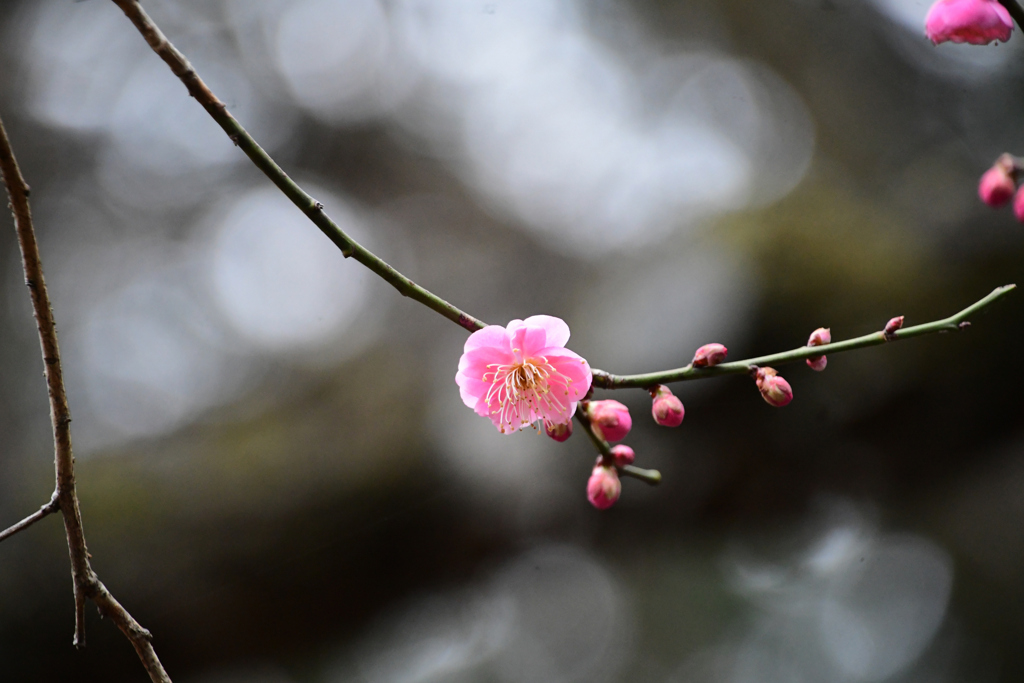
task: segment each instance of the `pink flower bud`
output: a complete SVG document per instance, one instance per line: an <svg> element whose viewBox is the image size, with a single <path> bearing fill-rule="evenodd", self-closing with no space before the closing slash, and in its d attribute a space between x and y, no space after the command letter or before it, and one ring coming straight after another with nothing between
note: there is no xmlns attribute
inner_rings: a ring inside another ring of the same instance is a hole
<svg viewBox="0 0 1024 683"><path fill-rule="evenodd" d="M939 0L932 5L925 20L926 35L935 45L946 41L984 45L996 40L1008 41L1013 27L1013 22L1007 10L995 0Z"/></svg>
<svg viewBox="0 0 1024 683"><path fill-rule="evenodd" d="M1013 206L1014 214L1019 222L1024 222L1024 186L1022 186L1022 191L1018 191L1014 198Z"/></svg>
<svg viewBox="0 0 1024 683"><path fill-rule="evenodd" d="M889 320L886 324L883 333L886 338L891 338L894 336L895 332L902 328L904 320L904 316L898 316Z"/></svg>
<svg viewBox="0 0 1024 683"><path fill-rule="evenodd" d="M806 363L812 370L820 372L826 368L827 364L827 357L823 355L824 356L818 356L807 358Z"/></svg>
<svg viewBox="0 0 1024 683"><path fill-rule="evenodd" d="M683 420L685 412L684 407L679 398L674 395L668 387L662 385L658 385L650 391L653 399L652 406L652 415L657 424L669 427L678 427Z"/></svg>
<svg viewBox="0 0 1024 683"><path fill-rule="evenodd" d="M572 435L573 427L571 420L565 423L559 424L553 424L545 419L544 424L545 433L551 438L559 442L564 442Z"/></svg>
<svg viewBox="0 0 1024 683"><path fill-rule="evenodd" d="M587 485L587 496L590 503L595 507L602 510L611 507L618 499L621 493L621 483L615 468L599 465L594 467L592 474Z"/></svg>
<svg viewBox="0 0 1024 683"><path fill-rule="evenodd" d="M694 367L710 367L721 363L726 357L727 353L727 349L724 345L716 343L711 343L700 347L696 352L691 364Z"/></svg>
<svg viewBox="0 0 1024 683"><path fill-rule="evenodd" d="M793 392L788 382L778 375L772 367L758 368L756 379L756 384L762 396L766 402L775 407L782 407L790 403L793 398Z"/></svg>
<svg viewBox="0 0 1024 683"><path fill-rule="evenodd" d="M818 346L830 344L831 340L830 329L826 328L817 328L811 335L808 341L808 346ZM823 355L821 356L814 356L806 359L807 365L812 369L819 372L824 370L827 364L827 357Z"/></svg>
<svg viewBox="0 0 1024 683"><path fill-rule="evenodd" d="M611 453L614 458L614 463L616 467L623 467L632 464L635 460L635 453L632 448L624 444L619 444L611 448Z"/></svg>
<svg viewBox="0 0 1024 683"><path fill-rule="evenodd" d="M615 400L590 401L587 410L595 431L605 440L610 442L622 440L631 429L632 421L627 407Z"/></svg>
<svg viewBox="0 0 1024 683"><path fill-rule="evenodd" d="M1006 204L1014 195L1016 187L1012 174L1012 166L1009 168L1004 164L997 161L995 165L985 172L979 181L978 194L982 201L989 206L997 207Z"/></svg>

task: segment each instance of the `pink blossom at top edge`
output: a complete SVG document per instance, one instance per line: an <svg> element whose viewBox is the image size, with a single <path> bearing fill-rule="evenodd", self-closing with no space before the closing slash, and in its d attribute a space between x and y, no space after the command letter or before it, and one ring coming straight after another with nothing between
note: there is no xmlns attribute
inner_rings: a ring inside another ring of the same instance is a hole
<svg viewBox="0 0 1024 683"><path fill-rule="evenodd" d="M937 0L930 9L925 20L925 31L928 38L936 44L948 41L956 43L969 43L977 45L984 45L997 40L1005 42L1009 39L1013 28L1013 22L1006 8L994 0Z"/></svg>

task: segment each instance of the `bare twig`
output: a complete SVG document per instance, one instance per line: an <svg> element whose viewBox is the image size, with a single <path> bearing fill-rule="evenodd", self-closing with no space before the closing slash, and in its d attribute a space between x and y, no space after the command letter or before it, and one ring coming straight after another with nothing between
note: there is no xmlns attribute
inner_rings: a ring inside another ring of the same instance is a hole
<svg viewBox="0 0 1024 683"><path fill-rule="evenodd" d="M0 532L0 542L31 526L38 521L52 513L56 512L60 509L57 496L55 492L50 501L42 506L41 508L21 521Z"/></svg>
<svg viewBox="0 0 1024 683"><path fill-rule="evenodd" d="M76 491L74 464L70 433L70 416L63 379L55 324L44 278L28 200L29 188L21 174L0 118L0 169L9 197L24 269L25 282L29 289L39 335L49 398L55 450L55 469L56 487L51 506L55 503L63 515L72 572L76 608L75 647L85 646L84 605L86 599L92 599L102 614L112 620L130 640L154 683L171 683L150 642L151 636L110 594L91 568ZM23 528L38 520L31 517L21 523ZM41 518L47 505L33 516Z"/></svg>

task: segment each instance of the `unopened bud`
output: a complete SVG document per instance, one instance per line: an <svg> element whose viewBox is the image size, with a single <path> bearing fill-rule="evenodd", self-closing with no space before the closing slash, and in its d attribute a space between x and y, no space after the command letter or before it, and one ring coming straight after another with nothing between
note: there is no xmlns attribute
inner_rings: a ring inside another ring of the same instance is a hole
<svg viewBox="0 0 1024 683"><path fill-rule="evenodd" d="M684 418L685 411L680 399L673 394L669 388L663 385L658 385L650 390L653 399L652 406L652 415L657 424L669 427L676 427L680 425Z"/></svg>
<svg viewBox="0 0 1024 683"><path fill-rule="evenodd" d="M904 320L904 316L898 316L889 320L886 324L883 331L884 336L888 339L894 338L895 332L902 328Z"/></svg>
<svg viewBox="0 0 1024 683"><path fill-rule="evenodd" d="M1012 173L1013 169L1000 161L997 161L995 165L985 172L979 181L978 192L980 199L989 206L997 207L1006 204L1014 195L1016 188Z"/></svg>
<svg viewBox="0 0 1024 683"><path fill-rule="evenodd" d="M635 453L632 448L624 444L619 444L611 448L611 453L614 459L614 463L616 467L623 467L632 464L635 460Z"/></svg>
<svg viewBox="0 0 1024 683"><path fill-rule="evenodd" d="M623 439L630 432L632 421L627 407L618 401L612 400L590 401L587 407L588 415L596 432L605 440L611 442Z"/></svg>
<svg viewBox="0 0 1024 683"><path fill-rule="evenodd" d="M711 343L700 347L696 352L691 364L694 367L710 367L719 364L725 360L727 353L727 349L724 345L716 343Z"/></svg>
<svg viewBox="0 0 1024 683"><path fill-rule="evenodd" d="M807 344L809 346L817 346L826 345L831 342L830 328L817 328L811 335ZM806 361L807 365L812 369L819 372L824 370L827 364L827 359L825 355L809 357Z"/></svg>
<svg viewBox="0 0 1024 683"><path fill-rule="evenodd" d="M551 438L559 442L564 442L572 435L573 427L571 420L562 424L553 424L545 419L544 424L545 433Z"/></svg>
<svg viewBox="0 0 1024 683"><path fill-rule="evenodd" d="M595 507L602 510L611 507L618 499L621 493L621 483L615 468L599 465L594 467L587 485L587 496L590 503Z"/></svg>
<svg viewBox="0 0 1024 683"><path fill-rule="evenodd" d="M756 379L756 384L762 396L766 402L775 407L782 407L790 403L793 398L793 392L788 382L776 373L772 367L758 368Z"/></svg>

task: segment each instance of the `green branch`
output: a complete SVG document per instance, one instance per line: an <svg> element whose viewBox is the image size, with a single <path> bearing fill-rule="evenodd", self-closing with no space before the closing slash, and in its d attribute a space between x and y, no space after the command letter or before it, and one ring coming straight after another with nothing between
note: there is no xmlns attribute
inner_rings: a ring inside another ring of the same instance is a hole
<svg viewBox="0 0 1024 683"><path fill-rule="evenodd" d="M960 330L969 325L967 318L985 308L1016 288L1011 284L996 289L987 296L952 316L941 320L898 330L888 339L882 331L822 346L805 346L789 351L734 362L724 363L708 368L695 368L691 365L671 370L633 375L615 375L599 370L593 370L593 386L606 389L646 388L654 385L738 374L747 374L759 366L775 366L826 354L830 355L841 352L873 346L933 333Z"/></svg>

